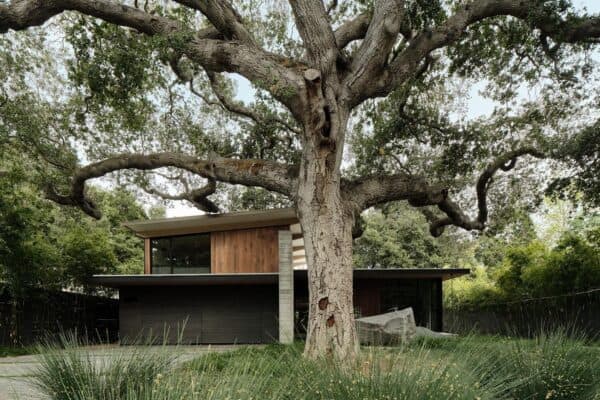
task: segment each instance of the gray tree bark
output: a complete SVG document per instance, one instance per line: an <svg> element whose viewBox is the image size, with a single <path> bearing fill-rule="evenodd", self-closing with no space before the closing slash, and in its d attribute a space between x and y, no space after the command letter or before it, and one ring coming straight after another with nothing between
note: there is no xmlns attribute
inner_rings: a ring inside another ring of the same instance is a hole
<svg viewBox="0 0 600 400"><path fill-rule="evenodd" d="M296 196L297 211L303 232L308 270L309 286L309 317L305 353L306 357L315 358L329 355L341 360L352 359L358 353L359 345L354 320L353 295L352 231L355 219L354 211L343 197L341 187L342 180L339 166L341 162L341 144L332 141L331 137L342 137L347 123L348 114L339 103L335 107L339 112L330 116L332 122L326 122L325 126L315 125L305 134L304 155L298 177L298 188ZM339 131L322 133L330 126Z"/></svg>

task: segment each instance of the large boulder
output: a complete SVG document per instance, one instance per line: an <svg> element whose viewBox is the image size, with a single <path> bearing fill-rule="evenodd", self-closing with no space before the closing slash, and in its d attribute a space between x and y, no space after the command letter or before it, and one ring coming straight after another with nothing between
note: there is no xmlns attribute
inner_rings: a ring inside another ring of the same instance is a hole
<svg viewBox="0 0 600 400"><path fill-rule="evenodd" d="M417 331L412 307L401 310L357 319L356 322L358 333L361 344L370 345L394 345L407 342L414 338Z"/></svg>

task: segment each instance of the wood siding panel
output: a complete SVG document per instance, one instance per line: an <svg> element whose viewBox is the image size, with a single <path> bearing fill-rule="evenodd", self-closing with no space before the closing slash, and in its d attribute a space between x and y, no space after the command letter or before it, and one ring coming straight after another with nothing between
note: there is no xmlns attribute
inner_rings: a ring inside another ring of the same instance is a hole
<svg viewBox="0 0 600 400"><path fill-rule="evenodd" d="M151 243L150 239L144 239L144 274L151 274Z"/></svg>
<svg viewBox="0 0 600 400"><path fill-rule="evenodd" d="M279 255L278 254L278 231L282 229L288 229L288 226L281 226L230 231L216 232L211 232L211 273L265 273L278 272Z"/></svg>

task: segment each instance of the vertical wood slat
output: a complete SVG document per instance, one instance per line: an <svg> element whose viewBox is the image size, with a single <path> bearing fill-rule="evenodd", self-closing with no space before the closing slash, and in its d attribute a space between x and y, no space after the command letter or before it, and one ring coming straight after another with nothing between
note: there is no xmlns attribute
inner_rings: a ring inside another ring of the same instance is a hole
<svg viewBox="0 0 600 400"><path fill-rule="evenodd" d="M151 274L151 244L150 239L146 238L145 240L144 238L144 274Z"/></svg>
<svg viewBox="0 0 600 400"><path fill-rule="evenodd" d="M211 232L211 273L267 273L278 272L279 257L278 236L278 230L290 228L287 226L277 227L270 227L218 232Z"/></svg>

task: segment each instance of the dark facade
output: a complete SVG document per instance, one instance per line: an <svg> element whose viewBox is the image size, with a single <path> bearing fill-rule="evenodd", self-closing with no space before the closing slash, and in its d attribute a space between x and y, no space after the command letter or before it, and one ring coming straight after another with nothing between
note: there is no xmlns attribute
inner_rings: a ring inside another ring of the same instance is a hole
<svg viewBox="0 0 600 400"><path fill-rule="evenodd" d="M435 331L443 331L442 284L442 278L404 278L376 279L368 278L354 278L354 305L356 318L370 316L411 307L414 313L416 325L427 327ZM301 336L305 334L306 321L308 317L308 284L305 278L295 279L295 288L296 332ZM372 271L374 276L379 271Z"/></svg>
<svg viewBox="0 0 600 400"><path fill-rule="evenodd" d="M96 278L107 286L118 287L120 292L120 336L122 343L152 340L158 343L213 344L236 343L268 343L278 341L278 285L277 274L229 274L223 275L124 276L102 277ZM442 280L462 273L466 270L356 270L354 282L354 298L356 316L368 316L408 307L413 308L417 325L439 331L443 329L442 290ZM300 338L304 337L308 308L308 286L306 270L296 270L294 278L295 337Z"/></svg>
<svg viewBox="0 0 600 400"><path fill-rule="evenodd" d="M121 287L120 292L120 337L123 344L151 340L157 343L212 344L239 343L267 343L276 341L278 337L277 312L277 287L273 285L217 285L213 286L139 286Z"/></svg>

